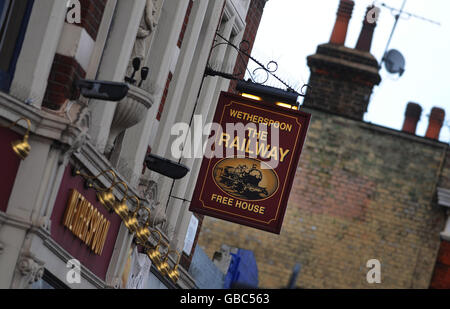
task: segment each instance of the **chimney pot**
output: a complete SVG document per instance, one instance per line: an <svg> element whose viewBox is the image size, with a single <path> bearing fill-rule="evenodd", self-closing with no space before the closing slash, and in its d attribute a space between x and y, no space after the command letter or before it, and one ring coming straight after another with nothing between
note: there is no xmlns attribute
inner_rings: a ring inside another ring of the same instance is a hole
<svg viewBox="0 0 450 309"><path fill-rule="evenodd" d="M407 106L405 114L405 118L403 126L402 131L413 134L417 133L416 132L417 125L421 117L422 109L420 105L416 103L410 102Z"/></svg>
<svg viewBox="0 0 450 309"><path fill-rule="evenodd" d="M374 31L376 27L376 21L375 21L371 23L369 22L367 17L370 10L371 10L376 7L372 5L368 6L366 12L364 16L363 26L358 40L357 42L356 49L361 51L370 52L371 47L373 38Z"/></svg>
<svg viewBox="0 0 450 309"><path fill-rule="evenodd" d="M339 6L337 13L337 16L333 31L330 39L330 43L340 45L344 45L347 33L350 18L351 18L354 5L354 0L341 0Z"/></svg>
<svg viewBox="0 0 450 309"><path fill-rule="evenodd" d="M439 140L440 131L443 125L445 117L445 112L442 108L433 107L429 119L429 123L426 135L427 138Z"/></svg>

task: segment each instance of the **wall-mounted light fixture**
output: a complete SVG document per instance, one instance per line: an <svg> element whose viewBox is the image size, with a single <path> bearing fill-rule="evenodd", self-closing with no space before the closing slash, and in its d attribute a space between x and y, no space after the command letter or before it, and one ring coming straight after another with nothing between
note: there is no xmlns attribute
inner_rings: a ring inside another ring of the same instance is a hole
<svg viewBox="0 0 450 309"><path fill-rule="evenodd" d="M31 150L31 147L28 140L29 139L29 135L31 128L31 122L28 118L22 117L10 125L3 128L11 128L15 126L22 120L24 120L27 124L27 130L22 140L13 141L11 144L12 148L15 153L21 160L25 160L26 158L29 154Z"/></svg>
<svg viewBox="0 0 450 309"><path fill-rule="evenodd" d="M98 190L97 197L100 202L110 211L116 210L115 209L116 201L115 197L113 193L113 188L118 185L121 184L125 189L125 195L128 191L128 187L126 183L122 182L114 182L109 188L101 190L97 189Z"/></svg>
<svg viewBox="0 0 450 309"><path fill-rule="evenodd" d="M141 67L141 60L138 56L132 60L133 71L130 77L125 77L125 81L129 84L134 85L138 82L135 80L135 76L137 72L141 69L140 74L141 72L141 80L138 85L138 87L141 87L143 83L147 78L149 73L149 68L147 67L142 67L142 70Z"/></svg>
<svg viewBox="0 0 450 309"><path fill-rule="evenodd" d="M81 171L75 168L73 172L73 175L82 177L86 180L95 180L104 175L108 173L112 175L113 177L113 183L116 181L117 177L116 173L112 170L113 169L103 171L99 174L96 176L92 176L84 174L81 173ZM86 187L92 187L90 184Z"/></svg>
<svg viewBox="0 0 450 309"><path fill-rule="evenodd" d="M182 164L151 154L146 156L145 161L146 166L151 170L168 177L174 179L181 179L189 172L189 168Z"/></svg>
<svg viewBox="0 0 450 309"><path fill-rule="evenodd" d="M121 201L120 202L118 201L114 204L113 208L116 214L124 221L128 220L129 213L129 209L127 204L126 202L128 197L125 193L125 195Z"/></svg>
<svg viewBox="0 0 450 309"><path fill-rule="evenodd" d="M169 247L166 243L167 251L163 257L160 250L161 245L165 243L162 240L162 234L158 230L154 229L148 229L148 221L145 226L140 228L141 229L145 228L146 230L142 235L145 237L137 237L136 242L138 245L142 245L145 249L147 255L160 273L165 276L167 275L175 284L178 281L180 274L178 269L181 258L181 254L174 250L169 250ZM158 242L155 246L151 246L148 241L148 239L151 233L157 233L159 236ZM172 269L171 269L168 261L170 252L177 254L178 258L176 263ZM137 231L137 235L139 234ZM150 211L149 214L150 217Z"/></svg>
<svg viewBox="0 0 450 309"><path fill-rule="evenodd" d="M246 93L241 93L241 96L255 100L260 101L262 101L262 98L258 96Z"/></svg>
<svg viewBox="0 0 450 309"><path fill-rule="evenodd" d="M129 77L125 77L125 81L130 84L134 84L133 85L137 82L136 81L134 78L136 74L136 73L140 68L141 64L141 60L139 57L135 57L132 61L132 65L133 69L132 75Z"/></svg>
<svg viewBox="0 0 450 309"><path fill-rule="evenodd" d="M128 94L129 88L128 84L124 83L107 81L89 80L82 79L75 82L76 87L80 89L82 95L87 98L103 100L110 101L119 101L123 99Z"/></svg>
<svg viewBox="0 0 450 309"><path fill-rule="evenodd" d="M298 109L298 104L297 100L300 94L292 90L285 90L277 88L254 83L250 81L239 80L237 83L236 89L242 96L256 100L270 102L280 106L292 109Z"/></svg>
<svg viewBox="0 0 450 309"><path fill-rule="evenodd" d="M299 109L297 105L291 105L286 103L280 102L278 102L274 103L278 106L279 106L290 109L297 110Z"/></svg>
<svg viewBox="0 0 450 309"><path fill-rule="evenodd" d="M149 74L149 70L151 70L147 67L143 67L141 70L141 81L139 83L138 87L141 87L143 83L147 78Z"/></svg>
<svg viewBox="0 0 450 309"><path fill-rule="evenodd" d="M111 210L116 200L112 190L114 183L112 187L103 190L95 188L97 191L98 189L97 196L98 200L100 201L102 205L103 205L109 210Z"/></svg>
<svg viewBox="0 0 450 309"><path fill-rule="evenodd" d="M181 257L180 253L174 250L168 250L163 259L157 266L158 271L162 274L169 276L175 283L178 279L179 275L178 267ZM170 266L168 262L169 255L170 253L174 253L178 255L177 263L175 265L173 269L170 269Z"/></svg>
<svg viewBox="0 0 450 309"><path fill-rule="evenodd" d="M91 176L83 174L77 169L74 174L81 176L85 179L90 180L85 187L90 188L94 188L97 192L97 197L100 202L110 211L115 210L116 199L113 193L113 188L121 183L125 189L125 195L128 190L127 184L123 182L117 182L115 181L117 177L115 172L112 170L107 170L102 172L96 176ZM95 187L92 181L107 173L110 173L113 177L112 185L108 188L102 189Z"/></svg>
<svg viewBox="0 0 450 309"><path fill-rule="evenodd" d="M170 269L170 266L168 262L168 256L170 251L169 250L163 258L161 262L157 265L156 264L157 269L161 274L166 275L167 275Z"/></svg>
<svg viewBox="0 0 450 309"><path fill-rule="evenodd" d="M180 264L181 255L180 253L176 251L171 251L174 252L178 255L178 257L177 262L173 268L174 269L169 270L167 276L175 283L178 281L180 274L178 270L179 262Z"/></svg>
<svg viewBox="0 0 450 309"><path fill-rule="evenodd" d="M148 215L147 219L144 225L137 228L136 232L136 236L140 241L145 243L148 239L151 233L149 229L151 217L151 213L149 208L147 207L143 207L143 209L147 211Z"/></svg>
<svg viewBox="0 0 450 309"><path fill-rule="evenodd" d="M154 232L158 234L159 235L159 239L157 245L153 247L151 247L147 246L147 250L146 252L148 256L155 265L159 265L159 264L161 261L161 253L159 249L162 242L162 234L157 230L152 230L152 232Z"/></svg>
<svg viewBox="0 0 450 309"><path fill-rule="evenodd" d="M140 204L141 201L140 200L137 196L131 196L128 198L132 198L136 200L137 201L137 205L134 211L130 213L127 219L125 220L124 221L125 226L126 226L130 233L135 233L137 230L139 226L139 222L137 218L138 213L139 211L142 207Z"/></svg>

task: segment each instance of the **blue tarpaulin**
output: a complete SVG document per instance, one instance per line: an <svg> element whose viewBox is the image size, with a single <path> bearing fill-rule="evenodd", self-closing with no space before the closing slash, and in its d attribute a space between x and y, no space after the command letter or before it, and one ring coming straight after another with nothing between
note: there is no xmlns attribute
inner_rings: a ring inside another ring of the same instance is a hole
<svg viewBox="0 0 450 309"><path fill-rule="evenodd" d="M238 286L239 287L249 287L258 288L258 273L257 264L253 252L249 250L242 249L238 249L237 254L231 253L232 257L228 271L225 277L224 288L227 289Z"/></svg>

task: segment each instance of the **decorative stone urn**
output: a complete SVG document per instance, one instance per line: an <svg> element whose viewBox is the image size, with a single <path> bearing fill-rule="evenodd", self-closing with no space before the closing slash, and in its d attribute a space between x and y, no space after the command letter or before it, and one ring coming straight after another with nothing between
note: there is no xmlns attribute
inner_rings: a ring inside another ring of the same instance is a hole
<svg viewBox="0 0 450 309"><path fill-rule="evenodd" d="M119 134L139 123L147 114L148 108L149 110L153 103L153 96L148 92L133 85L129 85L130 89L126 97L122 100L118 102L111 126L110 133L106 147L106 153L110 153L114 147L114 143Z"/></svg>

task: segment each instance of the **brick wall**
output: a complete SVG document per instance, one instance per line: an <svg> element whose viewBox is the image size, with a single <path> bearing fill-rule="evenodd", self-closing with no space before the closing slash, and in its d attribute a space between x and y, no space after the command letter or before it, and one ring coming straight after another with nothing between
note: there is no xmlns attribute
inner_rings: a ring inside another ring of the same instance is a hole
<svg viewBox="0 0 450 309"><path fill-rule="evenodd" d="M81 27L85 28L88 33L93 39L95 41L97 37L98 32L102 18L105 7L108 0L81 0Z"/></svg>
<svg viewBox="0 0 450 309"><path fill-rule="evenodd" d="M57 110L69 99L76 95L73 85L75 80L85 77L86 73L76 59L55 53L55 56L48 80L48 84L42 106L53 110ZM81 22L78 26L83 27L95 42L100 26L107 0L81 0Z"/></svg>
<svg viewBox="0 0 450 309"><path fill-rule="evenodd" d="M444 159L441 177L440 176L439 185L440 187L450 189L450 153L449 151Z"/></svg>
<svg viewBox="0 0 450 309"><path fill-rule="evenodd" d="M450 289L450 241L442 241L439 252L432 280L430 287L436 289Z"/></svg>
<svg viewBox="0 0 450 309"><path fill-rule="evenodd" d="M56 53L49 76L47 89L44 97L43 106L53 110L58 110L66 100L76 95L76 90L73 86L75 80L81 79L85 77L86 73L74 58L68 57Z"/></svg>
<svg viewBox="0 0 450 309"><path fill-rule="evenodd" d="M169 72L168 76L164 90L159 107L156 119L159 121L161 120L162 114L164 110L165 102L166 102L169 89L173 76L172 72Z"/></svg>
<svg viewBox="0 0 450 309"><path fill-rule="evenodd" d="M177 44L178 47L181 48L184 38L185 34L189 21L192 10L193 4L193 0L190 0L186 12L184 20Z"/></svg>
<svg viewBox="0 0 450 309"><path fill-rule="evenodd" d="M439 252L434 271L432 280L430 284L430 288L439 289L450 289L450 242L448 241L442 240L440 247ZM439 186L443 188L450 189L450 153L449 151L444 159L441 178L440 176Z"/></svg>
<svg viewBox="0 0 450 309"><path fill-rule="evenodd" d="M191 265L189 269L189 273L194 279L199 289L222 289L223 287L225 276L218 268L199 247L194 253Z"/></svg>
<svg viewBox="0 0 450 309"><path fill-rule="evenodd" d="M310 79L308 83L310 87L304 102L305 106L328 111L337 114L356 119L361 120L366 112L372 92L374 86L379 84L381 79L378 73L378 64L376 59L369 53L331 44L323 44L318 47L316 54L308 57L308 65L311 70Z"/></svg>
<svg viewBox="0 0 450 309"><path fill-rule="evenodd" d="M434 190L444 146L440 143L407 136L406 134L323 112L309 109L313 117L290 198L281 234L274 235L212 218L206 217L200 235L199 244L211 258L222 244L254 251L259 271L260 287L279 288L286 285L295 263L299 262L302 266L297 283L299 287L308 288L429 288L440 244L439 235L443 228L445 217L444 210L434 203ZM369 259L380 259L382 283L378 285L369 285L366 280L368 269L365 265Z"/></svg>

